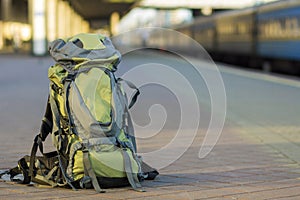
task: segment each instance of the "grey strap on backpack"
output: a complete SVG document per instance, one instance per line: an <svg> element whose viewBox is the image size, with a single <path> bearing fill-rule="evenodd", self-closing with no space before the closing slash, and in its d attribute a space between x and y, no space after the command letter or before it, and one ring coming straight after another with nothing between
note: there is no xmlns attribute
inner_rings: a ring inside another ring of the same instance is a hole
<svg viewBox="0 0 300 200"><path fill-rule="evenodd" d="M131 99L128 104L126 95L122 94L123 95L125 96L124 101L121 102L127 106L124 106L123 123L123 125L122 126L125 132L132 142L132 145L131 142L126 144L122 146L130 148L135 154L137 151L136 143L134 135L134 130L132 122L129 111L130 108L135 104L140 93L139 89L131 82L123 79L122 78L118 78L117 81L118 83L123 82L125 82L129 88L134 89L135 91ZM122 88L119 85L120 89ZM121 98L122 100L124 99L122 98ZM127 124L125 123L126 121L127 123Z"/></svg>
<svg viewBox="0 0 300 200"><path fill-rule="evenodd" d="M138 179L137 174L133 173L132 167L131 160L128 154L126 149L123 149L122 151L123 155L125 171L127 175L128 180L130 184L135 191L141 192L145 192L145 191L141 185Z"/></svg>
<svg viewBox="0 0 300 200"><path fill-rule="evenodd" d="M64 80L63 96L65 100L64 103L66 104L64 105L67 112L68 120L68 127L70 132L75 133L74 129L73 128L73 121L71 117L70 107L69 102L69 97L70 87L73 80L76 75L76 73L72 72L73 73L69 72L67 77Z"/></svg>
<svg viewBox="0 0 300 200"><path fill-rule="evenodd" d="M134 134L134 129L131 117L129 111L127 107L126 106L124 111L126 114L127 119L126 120L128 124L127 125L126 130L127 128L126 132L130 135L128 135L130 138L132 142L133 147L132 150L134 150L134 154L135 152L136 154L137 150L136 142Z"/></svg>
<svg viewBox="0 0 300 200"><path fill-rule="evenodd" d="M83 149L85 150L82 150L83 154L83 160L85 173L86 177L87 175L91 178L92 182L92 184L95 190L99 193L105 193L105 191L101 188L99 184L96 176L94 170L93 171L90 161L88 153L89 155L89 153L87 149Z"/></svg>

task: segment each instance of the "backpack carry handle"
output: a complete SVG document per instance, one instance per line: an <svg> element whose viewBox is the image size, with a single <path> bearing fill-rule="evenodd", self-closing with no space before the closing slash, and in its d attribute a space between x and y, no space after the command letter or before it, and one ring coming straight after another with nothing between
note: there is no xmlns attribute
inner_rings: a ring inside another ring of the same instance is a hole
<svg viewBox="0 0 300 200"><path fill-rule="evenodd" d="M127 84L129 88L134 89L135 91L130 101L128 102L130 102L128 107L129 109L136 103L137 99L140 94L140 92L138 88L131 82L127 80L120 78L118 78L117 81L121 81L119 82L123 81Z"/></svg>
<svg viewBox="0 0 300 200"><path fill-rule="evenodd" d="M133 96L132 97L128 107L129 109L136 103L137 99L140 94L140 92L137 88Z"/></svg>

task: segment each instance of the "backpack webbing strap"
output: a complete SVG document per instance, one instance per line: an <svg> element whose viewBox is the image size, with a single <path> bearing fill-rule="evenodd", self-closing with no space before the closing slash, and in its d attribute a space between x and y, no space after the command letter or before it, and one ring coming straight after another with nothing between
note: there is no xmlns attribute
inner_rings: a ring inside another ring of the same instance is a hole
<svg viewBox="0 0 300 200"><path fill-rule="evenodd" d="M73 81L76 74L70 74L70 71L68 75L65 79L64 88L64 90L63 97L65 101L64 100L65 106L65 108L67 112L68 120L69 131L71 131L71 133L75 133L73 126L74 123L73 122L71 116L69 101L69 95L70 89L69 91L72 81Z"/></svg>
<svg viewBox="0 0 300 200"><path fill-rule="evenodd" d="M95 190L99 193L105 193L105 190L101 189L94 171L91 166L90 160L89 159L88 150L82 150L83 154L83 161L84 165L85 173L88 173L85 175L87 175L91 178L92 182L92 184Z"/></svg>
<svg viewBox="0 0 300 200"><path fill-rule="evenodd" d="M0 174L0 179L3 175L8 174L10 173L8 172L11 170L3 170L5 171L1 171ZM12 169L18 170L18 167L16 167Z"/></svg>
<svg viewBox="0 0 300 200"><path fill-rule="evenodd" d="M67 167L63 166L62 156L59 154L58 157L59 161L59 165L63 176L67 183L72 189L72 190L77 191L77 190L73 185L70 180L70 178L66 175L65 168Z"/></svg>
<svg viewBox="0 0 300 200"><path fill-rule="evenodd" d="M58 184L48 178L48 177L37 174L35 177L35 179L43 182L48 184L52 187L57 187L58 185Z"/></svg>
<svg viewBox="0 0 300 200"><path fill-rule="evenodd" d="M27 165L24 159L21 159L19 162L19 167L20 167L22 171L24 176L24 180L23 183L29 183L31 179L31 181L35 182L36 180L40 180L46 183L47 183L53 187L57 186L58 184L50 180L50 179L54 172L56 172L57 168L57 167L52 168L52 170L50 170L46 176L43 176L36 173L34 173L35 167L36 155L38 147L39 147L41 153L42 153L44 157L45 155L43 152L43 142L41 137L39 133L36 137L35 137L33 146L31 151L29 168L28 179L26 176L26 171L24 167L24 163ZM72 189L76 190L65 175L62 167L61 166L61 170L64 177ZM26 181L25 182L25 177L28 180ZM61 161L59 158L59 162Z"/></svg>
<svg viewBox="0 0 300 200"><path fill-rule="evenodd" d="M146 178L145 176L144 179L149 180L154 180L157 175L159 175L159 172L154 168L150 166L146 163L143 160L141 164L141 169L144 174L146 174Z"/></svg>
<svg viewBox="0 0 300 200"><path fill-rule="evenodd" d="M53 115L53 121L54 121L57 128L58 128L59 134L63 134L61 133L62 131L60 124L60 113L56 102L54 98L55 97L50 96L49 99L50 104Z"/></svg>
<svg viewBox="0 0 300 200"><path fill-rule="evenodd" d="M10 176L11 181L15 181L22 184L29 184L31 180L31 178L28 173L28 169L29 169L25 159L23 156L18 162L18 166L9 170L7 174L11 175ZM18 179L14 179L15 176L19 174L22 174L23 176L23 180Z"/></svg>
<svg viewBox="0 0 300 200"><path fill-rule="evenodd" d="M54 173L58 170L58 166L53 167L51 170L50 170L46 176L43 177L50 183L52 187L57 186L57 183L56 183L52 181L50 181L50 180Z"/></svg>
<svg viewBox="0 0 300 200"><path fill-rule="evenodd" d="M125 170L127 177L128 180L133 189L140 192L145 192L145 191L142 187L139 181L136 173L133 173L132 167L131 160L126 149L122 149Z"/></svg>
<svg viewBox="0 0 300 200"><path fill-rule="evenodd" d="M24 157L18 161L18 166L15 167L8 170L3 170L5 171L0 170L0 179L1 179L3 175L8 175L10 176L10 180L21 184L29 184L31 180L30 176L28 175L28 171L29 169ZM24 175L23 176L23 179L15 178L13 177L20 174Z"/></svg>
<svg viewBox="0 0 300 200"><path fill-rule="evenodd" d="M127 124L126 129L126 133L129 135L132 142L133 147L132 151L133 150L136 154L137 150L136 142L134 134L134 129L132 121L128 108L125 105L124 113L127 119L126 120Z"/></svg>
<svg viewBox="0 0 300 200"><path fill-rule="evenodd" d="M121 79L123 78L118 78L117 81L124 81L128 86L130 88L135 90L134 94L133 94L129 104L128 105L129 110L136 102L138 97L140 94L140 92L138 88L131 82L127 80Z"/></svg>
<svg viewBox="0 0 300 200"><path fill-rule="evenodd" d="M40 134L39 134L35 137L34 141L31 151L30 159L29 172L29 177L30 175L31 179L33 179L35 175L34 172L35 160L38 147L40 148L40 151L43 155L43 147L42 140L40 136Z"/></svg>

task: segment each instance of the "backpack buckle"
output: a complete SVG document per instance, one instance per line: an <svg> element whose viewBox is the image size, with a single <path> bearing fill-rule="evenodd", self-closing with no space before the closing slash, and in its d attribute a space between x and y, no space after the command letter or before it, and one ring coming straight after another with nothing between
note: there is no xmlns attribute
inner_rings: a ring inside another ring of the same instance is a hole
<svg viewBox="0 0 300 200"><path fill-rule="evenodd" d="M82 149L83 154L84 153L88 153L89 152L88 147L88 142L86 141L87 142L83 142L81 143Z"/></svg>
<svg viewBox="0 0 300 200"><path fill-rule="evenodd" d="M75 76L75 74L72 74L68 73L68 74L65 78L64 80L67 82L70 82L74 80Z"/></svg>
<svg viewBox="0 0 300 200"><path fill-rule="evenodd" d="M84 189L88 189L92 188L92 181L90 177L88 176L84 176L80 181L80 187Z"/></svg>
<svg viewBox="0 0 300 200"><path fill-rule="evenodd" d="M83 153L87 153L88 151L88 149L87 148L83 148L82 151Z"/></svg>

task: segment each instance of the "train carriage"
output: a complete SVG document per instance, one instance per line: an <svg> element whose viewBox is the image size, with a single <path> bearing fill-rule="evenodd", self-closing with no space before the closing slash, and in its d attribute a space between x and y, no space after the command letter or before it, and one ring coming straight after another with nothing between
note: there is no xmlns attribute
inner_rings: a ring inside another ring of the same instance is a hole
<svg viewBox="0 0 300 200"><path fill-rule="evenodd" d="M248 67L253 67L262 69L269 71L281 72L298 75L300 74L300 0L284 0L250 8L220 13L207 17L201 17L195 19L193 23L176 28L176 30L188 35L194 39L206 49L215 60ZM159 34L160 40L156 38L158 35L154 33L156 41L155 47L168 46L169 45L188 54L193 54L193 50L190 46L188 40L182 40Z"/></svg>
<svg viewBox="0 0 300 200"><path fill-rule="evenodd" d="M294 60L300 61L300 1L292 1L288 0L286 1L282 1L268 5L262 6L258 8L257 18L258 24L258 42L257 46L258 56L269 58L277 59Z"/></svg>
<svg viewBox="0 0 300 200"><path fill-rule="evenodd" d="M212 17L209 17L205 18L200 18L196 20L191 28L191 29L193 33L193 38L208 51L212 51L216 45L215 40L216 35L214 18Z"/></svg>
<svg viewBox="0 0 300 200"><path fill-rule="evenodd" d="M255 53L254 44L253 46L254 41L253 32L254 34L255 26L254 13L255 13L253 8L240 11L227 12L216 16L216 25L217 37L215 38L217 41L217 45L215 51L226 53L230 52L230 54L247 55L251 55Z"/></svg>

